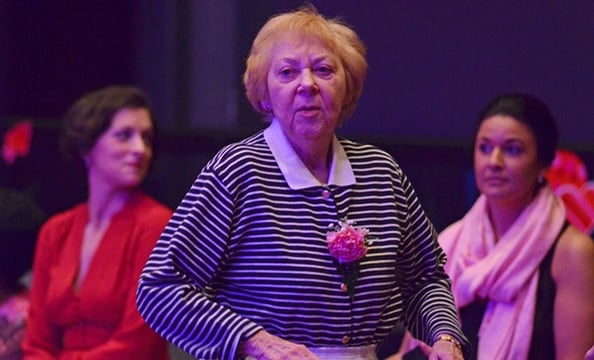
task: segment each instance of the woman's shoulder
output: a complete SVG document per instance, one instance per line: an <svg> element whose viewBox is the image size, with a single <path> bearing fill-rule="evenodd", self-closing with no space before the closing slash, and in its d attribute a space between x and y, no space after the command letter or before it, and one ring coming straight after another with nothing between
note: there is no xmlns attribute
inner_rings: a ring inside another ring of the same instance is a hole
<svg viewBox="0 0 594 360"><path fill-rule="evenodd" d="M560 253L567 253L564 255L570 256L574 254L578 254L582 255L589 254L594 254L594 239L580 230L570 224L560 236L556 251ZM592 259L594 262L594 257Z"/></svg>
<svg viewBox="0 0 594 360"><path fill-rule="evenodd" d="M75 206L52 215L48 218L42 226L41 229L42 232L47 231L51 231L55 229L64 229L69 227L74 221L78 216L84 216L87 210L87 206L86 203L82 203Z"/></svg>
<svg viewBox="0 0 594 360"><path fill-rule="evenodd" d="M274 157L264 137L263 130L253 135L242 140L226 145L218 151L206 165L205 168L223 173L230 172L237 174L242 172L242 169L259 165L269 166L271 162L274 162Z"/></svg>
<svg viewBox="0 0 594 360"><path fill-rule="evenodd" d="M141 209L143 213L150 213L158 215L158 214L165 215L170 215L172 212L172 210L164 204L153 197L143 192L140 192L135 195L134 203L136 207Z"/></svg>
<svg viewBox="0 0 594 360"><path fill-rule="evenodd" d="M40 228L38 237L41 244L39 245L52 249L57 249L61 248L61 242L65 239L67 234L71 231L77 219L85 219L88 213L86 203L82 203L73 207L50 216Z"/></svg>
<svg viewBox="0 0 594 360"><path fill-rule="evenodd" d="M212 159L223 159L227 158L236 154L250 154L256 152L261 151L262 148L266 148L268 147L265 139L263 130L256 133L250 136L234 142L228 144L222 147L215 155Z"/></svg>
<svg viewBox="0 0 594 360"><path fill-rule="evenodd" d="M392 157L388 152L373 144L369 143L360 142L353 140L341 137L337 138L347 153L360 153L379 156L383 156L387 157L392 158Z"/></svg>
<svg viewBox="0 0 594 360"><path fill-rule="evenodd" d="M125 216L134 217L133 221L140 224L156 224L159 226L166 224L173 212L170 208L154 198L142 192L139 192L135 194L128 211L123 214Z"/></svg>
<svg viewBox="0 0 594 360"><path fill-rule="evenodd" d="M399 165L391 154L385 150L377 146L372 144L359 142L343 138L338 139L351 163L357 165L357 164L371 166L376 166L381 163L382 165L394 170L401 171Z"/></svg>
<svg viewBox="0 0 594 360"><path fill-rule="evenodd" d="M594 239L573 226L569 225L565 231L561 235L558 242L553 259L553 273L563 276L564 273L569 277L574 276L576 271L592 271L594 268Z"/></svg>

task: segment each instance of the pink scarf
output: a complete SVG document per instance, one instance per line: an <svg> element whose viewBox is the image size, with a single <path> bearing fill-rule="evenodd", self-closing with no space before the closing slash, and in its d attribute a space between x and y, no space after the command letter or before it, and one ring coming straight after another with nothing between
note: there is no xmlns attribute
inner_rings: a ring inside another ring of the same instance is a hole
<svg viewBox="0 0 594 360"><path fill-rule="evenodd" d="M452 279L452 288L458 309L467 305L477 298L488 299L488 303L479 332L478 359L502 360L507 359L527 359L533 327L538 277L538 269L543 259L555 241L565 221L565 210L562 204L554 195L549 186L544 186L530 204L526 207L507 232L496 243L493 229L488 218L486 200L485 196L480 196L468 213L459 221L446 228L439 236L439 241L448 257L446 270Z"/></svg>

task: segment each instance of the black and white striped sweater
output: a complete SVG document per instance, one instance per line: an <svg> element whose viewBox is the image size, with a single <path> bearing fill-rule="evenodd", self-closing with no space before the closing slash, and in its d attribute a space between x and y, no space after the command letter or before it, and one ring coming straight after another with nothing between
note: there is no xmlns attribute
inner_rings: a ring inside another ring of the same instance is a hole
<svg viewBox="0 0 594 360"><path fill-rule="evenodd" d="M414 334L430 343L437 333L444 332L461 336L448 280L443 268L445 256L437 244L435 230L427 218L409 181L389 154L373 146L335 138L334 147L347 156L341 169L351 167L355 182L347 185L313 183L309 187L291 188L288 184L292 169L303 174L299 161L284 163L284 175L270 148L287 147L287 141L279 136L278 126L271 126L267 130L225 147L204 167L173 215L151 255L140 279L137 296L139 310L149 325L168 340L199 359L235 359L240 343L262 328L287 340L309 346L356 346L380 342L400 319L405 321ZM341 288L342 281L327 247L326 236L329 225L345 218L354 220L357 226L368 228L372 242L361 264L353 301Z"/></svg>

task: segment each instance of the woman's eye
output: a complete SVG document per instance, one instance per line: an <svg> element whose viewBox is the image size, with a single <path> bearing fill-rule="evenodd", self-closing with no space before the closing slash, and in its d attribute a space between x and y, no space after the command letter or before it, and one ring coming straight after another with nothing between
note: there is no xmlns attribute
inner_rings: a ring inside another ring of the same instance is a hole
<svg viewBox="0 0 594 360"><path fill-rule="evenodd" d="M491 152L492 150L492 146L489 144L485 143L481 143L477 145L478 150L482 153L487 154Z"/></svg>
<svg viewBox="0 0 594 360"><path fill-rule="evenodd" d="M288 78L293 76L296 74L296 70L292 68L283 68L279 70L279 75L284 78Z"/></svg>
<svg viewBox="0 0 594 360"><path fill-rule="evenodd" d="M508 154L513 155L518 155L522 153L523 153L523 149L521 146L517 145L508 145L504 147L504 151Z"/></svg>
<svg viewBox="0 0 594 360"><path fill-rule="evenodd" d="M332 68L329 66L328 66L322 65L324 66L319 66L315 69L316 73L325 76L332 74L333 72Z"/></svg>
<svg viewBox="0 0 594 360"><path fill-rule="evenodd" d="M131 138L132 134L132 131L128 129L127 129L116 132L115 134L114 134L116 138L117 139L121 141L125 141Z"/></svg>

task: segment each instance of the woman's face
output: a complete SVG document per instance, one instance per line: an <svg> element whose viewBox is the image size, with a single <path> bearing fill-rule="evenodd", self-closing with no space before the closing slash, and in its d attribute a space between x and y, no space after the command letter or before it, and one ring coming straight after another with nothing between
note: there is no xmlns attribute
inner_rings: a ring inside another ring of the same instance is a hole
<svg viewBox="0 0 594 360"><path fill-rule="evenodd" d="M546 169L539 161L537 154L537 142L532 132L526 125L512 117L503 115L494 115L484 120L480 126L476 136L474 152L474 163L476 183L481 193L485 195L489 201L497 201L507 203L525 205L532 200L539 176L544 176Z"/></svg>
<svg viewBox="0 0 594 360"><path fill-rule="evenodd" d="M341 110L345 104L346 88L346 76L341 62L330 50L317 40L305 39L290 35L282 38L272 51L271 56L271 63L267 77L268 94L269 98L262 102L263 106L271 108L275 117L279 120L282 127L292 144L304 140L318 140L331 138L340 120Z"/></svg>
<svg viewBox="0 0 594 360"><path fill-rule="evenodd" d="M138 186L146 175L152 158L153 127L148 110L143 108L124 108L115 113L112 119L110 127L99 137L91 150L85 157L90 176L95 180L117 188L132 188Z"/></svg>

